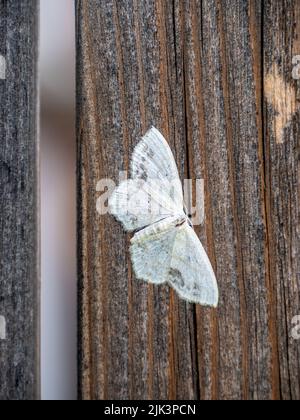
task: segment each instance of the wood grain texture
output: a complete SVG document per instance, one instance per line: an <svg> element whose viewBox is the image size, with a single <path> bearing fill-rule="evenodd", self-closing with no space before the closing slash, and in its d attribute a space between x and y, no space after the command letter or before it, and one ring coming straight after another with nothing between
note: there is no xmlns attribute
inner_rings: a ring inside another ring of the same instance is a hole
<svg viewBox="0 0 300 420"><path fill-rule="evenodd" d="M293 67L293 56L300 53L300 1L275 2L267 1L264 6L264 19L265 23L264 42L264 74L265 80L271 76L276 80L280 79L282 83L274 83L281 88L276 90L273 95L281 98L286 105L281 107L268 100L268 85L264 85L265 96L264 111L264 117L265 155L267 207L269 226L271 280L270 286L273 297L273 317L278 321L274 333L277 340L276 362L279 368L278 376L280 397L284 399L300 399L300 345L299 341L294 340L291 334L291 326L293 317L300 314L300 276L299 255L300 243L299 220L300 197L299 158L300 135L299 120L300 103L297 99L297 80L292 79ZM282 123L280 138L278 142L278 121Z"/></svg>
<svg viewBox="0 0 300 420"><path fill-rule="evenodd" d="M38 2L30 0L18 1L0 0L0 55L4 57L6 62L5 79L0 80L0 253L0 314L2 318L2 325L5 333L0 341L0 400L35 400L39 395L39 347L38 343L39 329L38 314L39 310L38 259L38 225L37 212L38 204L37 186L38 182L37 173L38 164L37 153L37 64L38 24Z"/></svg>
<svg viewBox="0 0 300 420"><path fill-rule="evenodd" d="M274 399L299 397L299 341L291 341L292 316L300 314L299 299L299 130L298 114L294 114L283 145L278 146L272 136L275 111L268 102L264 84L267 73L279 61L290 84L291 53L299 39L299 1L270 2L235 0L144 0L77 0L77 16L78 132L79 226L79 304L80 344L79 367L80 399ZM168 140L176 158L181 178L205 179L205 223L196 230L210 257L218 280L221 298L217 311L185 303L168 287L153 287L134 279L129 256L129 237L110 215L100 216L96 213L97 180L110 177L117 183L119 171L128 169L131 154L140 137L151 124L159 128Z"/></svg>

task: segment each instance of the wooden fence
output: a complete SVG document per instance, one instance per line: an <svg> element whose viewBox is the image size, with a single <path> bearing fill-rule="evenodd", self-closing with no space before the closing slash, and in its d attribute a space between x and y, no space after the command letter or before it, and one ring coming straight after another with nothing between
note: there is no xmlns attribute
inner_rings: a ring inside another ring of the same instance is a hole
<svg viewBox="0 0 300 420"><path fill-rule="evenodd" d="M300 0L76 0L77 52L78 223L79 329L79 399L300 399L300 333L296 317L300 315L299 209L300 187L299 175L300 37ZM39 399L39 257L37 102L38 0L0 0L0 399ZM104 178L118 179L120 171L128 170L133 148L151 124L159 128L168 140L176 158L181 178L203 179L205 187L205 221L196 231L211 259L220 289L220 306L215 310L184 302L167 286L151 286L136 279L131 266L129 252L129 237L111 215L100 216L96 209L98 181Z"/></svg>

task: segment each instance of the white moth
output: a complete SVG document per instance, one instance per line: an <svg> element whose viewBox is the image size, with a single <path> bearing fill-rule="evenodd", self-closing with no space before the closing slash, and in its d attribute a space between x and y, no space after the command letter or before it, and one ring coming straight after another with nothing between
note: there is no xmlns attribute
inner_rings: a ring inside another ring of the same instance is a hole
<svg viewBox="0 0 300 420"><path fill-rule="evenodd" d="M172 152L166 140L156 128L152 127L137 145L132 156L131 169L131 179L123 181L114 191L109 200L109 210L123 225L126 231L136 231L131 241L131 255L133 267L137 278L156 284L168 283L176 290L180 297L190 302L216 307L218 303L218 289L216 279L208 257L185 212L182 187L177 168Z"/></svg>

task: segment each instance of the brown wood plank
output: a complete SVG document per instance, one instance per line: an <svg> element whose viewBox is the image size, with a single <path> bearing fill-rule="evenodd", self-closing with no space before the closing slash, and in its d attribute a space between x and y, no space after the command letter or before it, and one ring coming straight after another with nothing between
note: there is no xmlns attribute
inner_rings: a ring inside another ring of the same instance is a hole
<svg viewBox="0 0 300 420"><path fill-rule="evenodd" d="M31 400L39 397L39 302L38 191L37 124L37 84L38 2L30 0L19 1L1 0L0 5L0 79L0 400Z"/></svg>
<svg viewBox="0 0 300 420"><path fill-rule="evenodd" d="M265 125L264 130L265 144L266 178L267 208L269 232L271 280L270 286L273 297L273 317L276 321L276 329L274 333L277 337L277 347L276 362L279 366L280 397L284 399L300 399L300 341L294 339L291 333L293 317L300 315L300 283L299 248L300 244L299 233L300 184L299 171L299 112L300 102L296 100L297 86L297 80L293 80L293 56L300 54L300 0L290 1L278 2L266 1L264 7L264 97L265 101L264 112Z"/></svg>
<svg viewBox="0 0 300 420"><path fill-rule="evenodd" d="M290 21L272 28L270 15L275 9L272 2L233 0L147 0L143 1L77 0L78 93L79 236L80 314L79 396L84 399L274 399L297 396L299 377L297 353L299 344L294 343L285 352L290 330L283 329L299 311L296 281L293 276L297 274L297 231L291 229L290 223L297 225L297 163L296 142L300 134L294 131L294 149L283 156L293 167L285 166L284 181L294 188L289 207L286 198L273 193L272 185L280 174L278 165L271 160L269 133L274 116L270 107L264 109L265 69L270 66L274 39L285 40L282 33L298 12L298 1L285 3ZM220 303L217 311L185 303L169 287L153 287L134 279L129 256L129 237L110 215L99 217L96 211L97 181L105 177L112 178L117 182L119 170L127 170L134 146L152 123L160 129L171 145L182 178L205 179L205 223L196 229L213 263L220 288ZM281 227L277 212L279 204L285 208L287 245L276 243ZM292 25L293 36L286 39L299 39L298 26ZM283 277L282 264L289 267L290 277ZM281 247L285 246L291 250L281 259ZM282 296L284 282L290 294L286 299ZM293 388L286 396L286 382ZM278 44L279 51L287 45ZM287 208L293 208L292 218Z"/></svg>

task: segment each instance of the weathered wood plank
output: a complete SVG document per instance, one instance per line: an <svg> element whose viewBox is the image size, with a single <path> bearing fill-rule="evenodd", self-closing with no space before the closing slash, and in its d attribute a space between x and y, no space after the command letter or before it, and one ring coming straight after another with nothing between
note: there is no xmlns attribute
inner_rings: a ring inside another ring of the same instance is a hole
<svg viewBox="0 0 300 420"><path fill-rule="evenodd" d="M280 38L285 26L279 26L271 34L271 20L263 34L269 3L264 8L263 1L177 0L113 1L77 0L78 89L79 238L80 310L80 398L147 399L277 399L285 395L285 381L293 380L293 391L287 396L296 398L299 375L296 342L287 354L283 347L290 331L279 328L299 306L291 306L290 302L297 300L297 290L274 264L274 249L277 249L277 265L290 263L287 255L281 260L279 247L274 241L280 230L279 222L271 228L273 214L284 197L271 196L270 177L279 177L278 167L271 168L266 119L263 105L265 58L271 36ZM137 281L132 272L129 255L129 238L110 215L99 217L96 211L97 192L95 186L98 180L109 177L118 182L118 171L127 169L134 145L151 124L157 126L167 138L175 154L182 178L205 179L205 223L196 229L212 261L220 287L220 303L217 311L184 303L167 287L152 287ZM294 152L289 158L293 172L293 221L297 227L297 170L295 145L299 135L294 132ZM297 233L289 229L288 245L297 256ZM297 16L298 1L287 4L288 16ZM290 293L288 300L282 297L281 282L288 282ZM298 27L293 24L293 40L300 36ZM284 367L284 358L289 358L290 377ZM285 220L288 225L291 220L286 207ZM297 265L294 260L292 273L296 274ZM292 175L290 171L285 177L286 183ZM276 306L279 293L283 301ZM289 312L281 313L286 306Z"/></svg>
<svg viewBox="0 0 300 420"><path fill-rule="evenodd" d="M291 334L293 317L300 315L300 269L299 252L300 248L299 215L300 202L299 147L300 134L299 127L299 116L300 102L296 100L297 92L297 80L293 80L293 57L300 54L300 1L290 1L278 2L266 1L264 7L264 96L265 100L264 113L265 124L264 131L265 142L266 180L268 227L270 249L271 289L273 296L273 316L276 320L276 329L277 343L276 362L279 366L280 397L284 399L300 399L300 341L295 340Z"/></svg>
<svg viewBox="0 0 300 420"><path fill-rule="evenodd" d="M37 170L38 166L37 151L37 55L38 33L38 2L34 0L15 1L9 0L0 0L0 57L0 104L0 315L1 319L0 346L0 400L27 400L36 399L39 395L39 327L38 314L39 310L38 225L37 211L38 207L37 187L38 183Z"/></svg>

